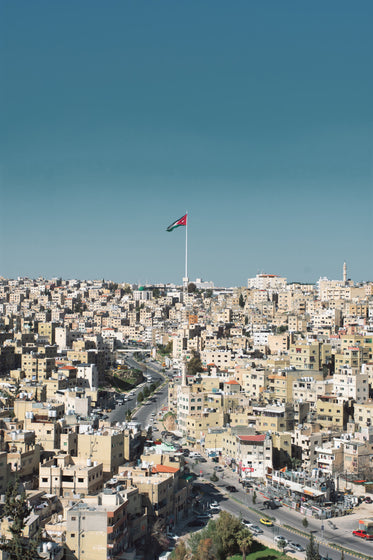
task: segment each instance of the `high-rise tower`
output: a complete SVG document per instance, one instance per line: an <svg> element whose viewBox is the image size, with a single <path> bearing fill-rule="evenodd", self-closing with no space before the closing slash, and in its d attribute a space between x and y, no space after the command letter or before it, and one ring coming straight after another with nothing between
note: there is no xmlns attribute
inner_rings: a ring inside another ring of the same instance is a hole
<svg viewBox="0 0 373 560"><path fill-rule="evenodd" d="M344 262L343 267L343 281L345 285L347 281L347 266L346 262Z"/></svg>

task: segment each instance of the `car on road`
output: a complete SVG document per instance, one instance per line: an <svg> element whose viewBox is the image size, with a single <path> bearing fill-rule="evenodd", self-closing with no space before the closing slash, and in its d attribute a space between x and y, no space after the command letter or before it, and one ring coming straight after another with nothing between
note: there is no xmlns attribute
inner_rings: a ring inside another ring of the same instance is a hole
<svg viewBox="0 0 373 560"><path fill-rule="evenodd" d="M277 535L276 537L275 535L274 541L278 544L282 542L286 543L283 545L285 546L289 544L287 539L282 535Z"/></svg>
<svg viewBox="0 0 373 560"><path fill-rule="evenodd" d="M268 509L277 509L278 506L274 500L265 500L263 503L264 506Z"/></svg>
<svg viewBox="0 0 373 560"><path fill-rule="evenodd" d="M227 485L226 487L227 491L231 492L234 493L232 492L236 492L238 491L236 487L232 485Z"/></svg>
<svg viewBox="0 0 373 560"><path fill-rule="evenodd" d="M214 470L218 472L222 472L223 470L224 469L220 466L216 466L215 465Z"/></svg>
<svg viewBox="0 0 373 560"><path fill-rule="evenodd" d="M367 496L364 500L364 502L369 504L373 503L373 501L371 497L369 496Z"/></svg>
<svg viewBox="0 0 373 560"><path fill-rule="evenodd" d="M258 526L254 524L250 523L249 523L245 525L247 526L247 528L253 533L258 534L262 534L263 532L263 530Z"/></svg>
<svg viewBox="0 0 373 560"><path fill-rule="evenodd" d="M260 518L260 523L262 523L264 525L269 526L273 526L273 522L269 519L267 518Z"/></svg>
<svg viewBox="0 0 373 560"><path fill-rule="evenodd" d="M289 546L296 550L296 551L301 552L305 551L305 548L301 545L297 543L291 542L289 542Z"/></svg>
<svg viewBox="0 0 373 560"><path fill-rule="evenodd" d="M366 531L362 530L356 530L352 532L353 535L358 537L363 538L367 540L373 540L373 535L367 533Z"/></svg>

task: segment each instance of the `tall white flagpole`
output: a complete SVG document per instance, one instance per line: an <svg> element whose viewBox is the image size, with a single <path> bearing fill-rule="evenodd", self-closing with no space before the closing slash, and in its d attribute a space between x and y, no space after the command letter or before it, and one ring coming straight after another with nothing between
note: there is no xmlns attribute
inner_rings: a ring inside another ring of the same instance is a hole
<svg viewBox="0 0 373 560"><path fill-rule="evenodd" d="M186 242L185 249L185 277L187 280L188 276L188 266L187 268L188 262L187 246L188 236L187 234L188 230L188 212L186 212L187 217L186 222L186 239L185 244Z"/></svg>

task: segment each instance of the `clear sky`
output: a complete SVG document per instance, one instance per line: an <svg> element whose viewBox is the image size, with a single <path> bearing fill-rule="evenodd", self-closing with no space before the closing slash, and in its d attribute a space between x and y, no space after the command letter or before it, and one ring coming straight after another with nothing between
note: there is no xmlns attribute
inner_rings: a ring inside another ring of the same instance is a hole
<svg viewBox="0 0 373 560"><path fill-rule="evenodd" d="M373 1L316 0L312 2L215 0L105 0L2 0L0 13L1 87L0 157L1 161L0 274L6 277L29 276L104 279L134 282L180 282L184 272L185 228L166 233L166 227L189 210L189 277L215 281L216 285L242 285L258 272L277 273L291 280L316 281L319 277L342 278L342 261L347 260L349 277L355 280L373 280L373 61Z"/></svg>

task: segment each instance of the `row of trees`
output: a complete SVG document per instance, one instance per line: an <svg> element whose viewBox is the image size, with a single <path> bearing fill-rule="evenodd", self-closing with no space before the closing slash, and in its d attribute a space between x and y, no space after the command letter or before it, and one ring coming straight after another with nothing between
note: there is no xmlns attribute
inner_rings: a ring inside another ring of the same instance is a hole
<svg viewBox="0 0 373 560"><path fill-rule="evenodd" d="M155 390L159 384L160 383L155 383L153 382L150 386L146 385L145 386L143 390L138 393L137 398L137 403L141 403L149 397Z"/></svg>

